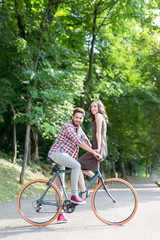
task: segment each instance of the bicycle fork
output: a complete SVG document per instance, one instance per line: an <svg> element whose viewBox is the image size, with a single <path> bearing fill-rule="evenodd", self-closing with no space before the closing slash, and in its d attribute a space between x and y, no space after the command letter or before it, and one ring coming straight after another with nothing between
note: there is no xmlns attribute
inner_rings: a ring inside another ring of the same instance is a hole
<svg viewBox="0 0 160 240"><path fill-rule="evenodd" d="M113 202L116 203L116 201L109 192L107 188L101 175L99 177L100 181L101 180L103 188L111 199L112 199Z"/></svg>

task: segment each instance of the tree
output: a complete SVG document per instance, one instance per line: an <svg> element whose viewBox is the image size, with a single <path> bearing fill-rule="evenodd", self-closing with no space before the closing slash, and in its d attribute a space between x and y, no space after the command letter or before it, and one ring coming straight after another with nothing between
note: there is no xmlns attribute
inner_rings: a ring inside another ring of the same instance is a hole
<svg viewBox="0 0 160 240"><path fill-rule="evenodd" d="M45 24L49 15L52 10L53 12L52 14L54 15L58 7L59 3L59 1L49 0L45 9L44 10L43 14L42 14L39 26L40 30L40 34L37 48L37 52L34 63L33 70L33 78L31 78L31 84L30 82L31 87L34 87L35 85L35 81L36 81L34 77L35 73L36 73L39 61L39 56L43 38L43 36L45 28ZM28 118L26 129L25 146L25 150L23 164L21 173L20 178L20 183L23 183L25 175L25 171L27 163L29 151L30 133L31 126L30 121ZM28 99L27 110L26 109L27 114L31 114L32 95L31 93ZM36 135L37 135L35 131L35 135L34 139L37 139Z"/></svg>
<svg viewBox="0 0 160 240"><path fill-rule="evenodd" d="M87 109L92 98L101 98L107 109L110 121L108 128L109 158L114 169L120 171L122 176L135 173L136 169L146 164L146 169L151 169L153 165L158 164L159 144L158 132L159 128L156 121L159 117L159 76L158 65L159 43L158 38L159 30L154 21L158 1L119 1L113 0L80 1L75 0L63 1L54 0L42 1L19 1L4 1L0 3L1 19L0 23L1 51L0 68L1 72L0 107L0 119L1 123L0 130L0 143L2 151L11 152L18 147L17 153L19 157L23 156L24 163L23 170L24 175L27 162L41 164L39 158L46 154L50 144L55 138L62 124L70 118L73 107L82 105ZM87 134L91 137L91 129L88 112L83 126ZM13 149L13 132L16 129ZM148 156L146 153L151 143L152 142ZM23 145L26 138L26 146ZM43 140L42 149L40 144Z"/></svg>

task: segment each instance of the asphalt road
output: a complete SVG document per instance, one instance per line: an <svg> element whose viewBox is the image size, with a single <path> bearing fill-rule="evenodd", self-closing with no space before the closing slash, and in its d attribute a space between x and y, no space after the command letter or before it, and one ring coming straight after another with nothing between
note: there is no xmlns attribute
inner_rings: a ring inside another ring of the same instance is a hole
<svg viewBox="0 0 160 240"><path fill-rule="evenodd" d="M24 221L20 216L17 209L16 202L9 202L0 204L0 239L9 240L55 240L90 240L98 240L104 239L109 240L153 240L160 239L160 188L155 183L155 179L149 179L151 180L139 181L131 184L135 187L137 192L139 200L139 204L137 212L133 219L126 224L121 226L110 226L103 223L99 221L94 214L92 210L90 202L91 198L89 197L87 200L87 204L76 208L75 212L71 214L67 214L67 217L71 219L71 222L66 224L58 224L54 222L49 225L45 226L39 226L39 227L31 225Z"/></svg>

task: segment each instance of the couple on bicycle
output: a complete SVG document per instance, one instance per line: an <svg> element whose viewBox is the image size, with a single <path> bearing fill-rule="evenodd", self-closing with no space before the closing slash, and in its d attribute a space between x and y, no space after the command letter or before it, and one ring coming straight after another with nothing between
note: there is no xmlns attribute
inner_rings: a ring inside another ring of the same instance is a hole
<svg viewBox="0 0 160 240"><path fill-rule="evenodd" d="M108 119L103 103L99 99L91 101L90 110L90 116L92 123L92 145L81 128L85 115L85 111L81 108L75 108L72 116L72 120L63 125L54 143L49 150L48 157L58 164L64 167L72 168L71 177L71 189L72 193L71 197L71 201L77 204L83 204L87 203L83 200L88 196L88 192L86 189L83 174L81 169L85 169L92 170L85 173L91 177L95 174L92 171L99 170L99 162L103 160L107 155L107 146L106 135ZM65 222L69 222L62 213L58 217L57 221L60 223ZM80 147L88 152L82 156L78 160L78 155L79 147ZM78 181L80 186L82 195L81 198L78 195ZM56 183L61 191L61 186L59 181L57 177Z"/></svg>

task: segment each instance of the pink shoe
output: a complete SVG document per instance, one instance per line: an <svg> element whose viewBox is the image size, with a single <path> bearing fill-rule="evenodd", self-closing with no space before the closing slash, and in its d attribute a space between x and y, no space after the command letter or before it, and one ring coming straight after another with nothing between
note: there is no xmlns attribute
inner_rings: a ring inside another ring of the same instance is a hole
<svg viewBox="0 0 160 240"><path fill-rule="evenodd" d="M65 217L62 213L60 214L59 215L57 219L57 223L67 223L71 221L70 219L65 218Z"/></svg>
<svg viewBox="0 0 160 240"><path fill-rule="evenodd" d="M72 195L71 198L71 202L81 205L84 204L86 204L86 201L82 201L84 200L82 199L78 196L76 195Z"/></svg>

